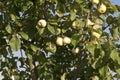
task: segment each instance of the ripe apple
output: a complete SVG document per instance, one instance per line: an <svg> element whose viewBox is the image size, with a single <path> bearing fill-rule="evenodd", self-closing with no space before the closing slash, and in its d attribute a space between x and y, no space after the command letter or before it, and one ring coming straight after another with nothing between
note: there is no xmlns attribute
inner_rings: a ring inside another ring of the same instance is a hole
<svg viewBox="0 0 120 80"><path fill-rule="evenodd" d="M73 54L78 54L80 50L78 46L77 48L73 48L72 51Z"/></svg>
<svg viewBox="0 0 120 80"><path fill-rule="evenodd" d="M91 26L95 24L92 22L90 22L92 21L88 19L87 22L87 26Z"/></svg>
<svg viewBox="0 0 120 80"><path fill-rule="evenodd" d="M69 37L65 36L63 39L64 46L66 44L70 44L71 43L71 39Z"/></svg>
<svg viewBox="0 0 120 80"><path fill-rule="evenodd" d="M62 77L59 77L62 79L60 80L65 80L66 76L66 73L62 73L64 74L60 76Z"/></svg>
<svg viewBox="0 0 120 80"><path fill-rule="evenodd" d="M92 76L92 80L99 80L99 77L98 76L94 76L93 78Z"/></svg>
<svg viewBox="0 0 120 80"><path fill-rule="evenodd" d="M12 80L15 80L15 78L13 74L11 77Z"/></svg>
<svg viewBox="0 0 120 80"><path fill-rule="evenodd" d="M40 20L39 20L37 25L43 27L45 27L47 24L46 20L42 19Z"/></svg>
<svg viewBox="0 0 120 80"><path fill-rule="evenodd" d="M100 34L96 32L92 32L92 36L93 36L99 39L101 35Z"/></svg>
<svg viewBox="0 0 120 80"><path fill-rule="evenodd" d="M56 42L57 45L59 46L63 46L63 38L61 37L57 37Z"/></svg>
<svg viewBox="0 0 120 80"><path fill-rule="evenodd" d="M99 0L92 0L92 4L99 4Z"/></svg>
<svg viewBox="0 0 120 80"><path fill-rule="evenodd" d="M99 7L98 10L99 13L105 13L107 8L105 7L107 6L102 3Z"/></svg>
<svg viewBox="0 0 120 80"><path fill-rule="evenodd" d="M75 29L77 29L77 25L75 20L72 24L72 28Z"/></svg>

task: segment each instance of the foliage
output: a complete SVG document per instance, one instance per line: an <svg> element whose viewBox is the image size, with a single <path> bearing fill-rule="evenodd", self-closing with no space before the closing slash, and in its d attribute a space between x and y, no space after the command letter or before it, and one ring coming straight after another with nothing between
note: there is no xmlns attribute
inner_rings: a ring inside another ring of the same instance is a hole
<svg viewBox="0 0 120 80"><path fill-rule="evenodd" d="M100 3L98 5L92 4L91 0L0 0L0 61L0 70L5 78L2 80L10 80L12 75L17 80L26 80L30 79L35 80L39 79L41 80L45 79L46 80L75 80L78 78L81 80L88 80L93 79L95 75L101 80L113 80L113 78L120 78L120 42L119 44L120 36L120 14L114 15L120 11L120 6L112 4L109 0L100 0ZM71 44L64 45L59 47L55 42L57 37L63 37L67 36L71 38ZM107 7L107 11L104 13L99 13L98 8L103 2ZM40 19L46 20L48 26L44 27L37 26L37 24ZM89 19L96 24L101 27L93 30L93 25L87 25L87 20ZM81 51L77 54L72 53L72 49L78 47ZM91 34L93 31L98 33L98 36L100 33L100 38L95 37ZM72 25L75 20L76 25L75 29ZM14 53L19 55L14 57ZM115 75L111 74L115 71ZM16 53L14 52L19 51Z"/></svg>

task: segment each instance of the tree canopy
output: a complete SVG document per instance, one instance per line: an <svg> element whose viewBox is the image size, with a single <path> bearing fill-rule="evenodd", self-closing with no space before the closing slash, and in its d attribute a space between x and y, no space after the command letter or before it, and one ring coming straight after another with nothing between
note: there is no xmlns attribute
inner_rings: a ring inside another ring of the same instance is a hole
<svg viewBox="0 0 120 80"><path fill-rule="evenodd" d="M120 6L112 4L109 0L0 0L0 70L4 76L3 80L43 80L112 80L115 78L120 79L120 21ZM15 54L20 54L14 57L14 52L19 51Z"/></svg>

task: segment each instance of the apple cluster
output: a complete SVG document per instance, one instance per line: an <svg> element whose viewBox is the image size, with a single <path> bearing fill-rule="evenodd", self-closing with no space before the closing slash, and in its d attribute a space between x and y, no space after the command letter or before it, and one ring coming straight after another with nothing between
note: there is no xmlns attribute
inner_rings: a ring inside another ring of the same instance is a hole
<svg viewBox="0 0 120 80"><path fill-rule="evenodd" d="M57 37L56 42L56 43L58 46L62 46L68 44L72 43L71 42L71 39L69 37L65 36L63 37Z"/></svg>

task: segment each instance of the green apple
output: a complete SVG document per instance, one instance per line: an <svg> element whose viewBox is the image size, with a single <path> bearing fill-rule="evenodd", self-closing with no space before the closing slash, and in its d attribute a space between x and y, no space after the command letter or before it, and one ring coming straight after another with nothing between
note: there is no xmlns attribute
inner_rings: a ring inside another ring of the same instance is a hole
<svg viewBox="0 0 120 80"><path fill-rule="evenodd" d="M107 6L102 3L99 7L98 10L99 13L105 13L107 9L106 7Z"/></svg>
<svg viewBox="0 0 120 80"><path fill-rule="evenodd" d="M92 4L99 4L99 0L92 0Z"/></svg>
<svg viewBox="0 0 120 80"><path fill-rule="evenodd" d="M69 44L71 43L71 39L69 37L65 36L63 39L63 41L64 45Z"/></svg>
<svg viewBox="0 0 120 80"><path fill-rule="evenodd" d="M38 21L37 25L42 27L46 27L47 24L46 20L42 19Z"/></svg>
<svg viewBox="0 0 120 80"><path fill-rule="evenodd" d="M63 38L61 37L57 37L56 42L57 45L59 46L63 46Z"/></svg>

